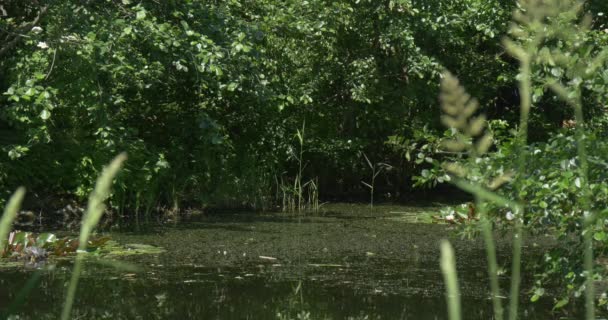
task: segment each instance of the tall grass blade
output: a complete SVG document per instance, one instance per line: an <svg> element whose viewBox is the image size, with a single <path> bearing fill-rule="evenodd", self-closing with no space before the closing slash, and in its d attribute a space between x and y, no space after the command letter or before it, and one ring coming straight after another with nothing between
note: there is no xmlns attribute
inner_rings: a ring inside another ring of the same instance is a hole
<svg viewBox="0 0 608 320"><path fill-rule="evenodd" d="M525 56L519 57L520 61L519 83L520 101L520 125L517 138L519 153L517 161L517 177L516 186L520 187L524 185L523 179L525 179L527 168L526 162L527 160L527 151L529 114L532 104L531 64L530 55L526 54ZM510 302L509 307L509 320L517 320L518 311L521 277L521 257L523 237L522 227L524 214L524 208L519 208L516 215L514 235L513 236L513 256L511 272ZM528 51L533 52L535 48L532 48ZM526 199L519 199L521 203Z"/></svg>
<svg viewBox="0 0 608 320"><path fill-rule="evenodd" d="M446 239L441 242L441 259L440 264L446 286L446 298L448 306L448 314L450 320L461 320L461 307L460 294L458 284L454 251L451 245Z"/></svg>
<svg viewBox="0 0 608 320"><path fill-rule="evenodd" d="M594 265L593 242L592 236L593 232L592 228L595 222L595 214L592 208L592 192L589 183L589 168L588 155L586 147L585 138L584 116L582 102L580 98L581 92L577 87L576 94L577 99L572 101L575 113L576 128L577 154L580 162L579 171L579 177L581 180L581 196L577 199L581 207L589 215L583 215L583 231L584 254L583 263L586 275L585 292L585 298L586 320L595 320L595 298L594 275Z"/></svg>
<svg viewBox="0 0 608 320"><path fill-rule="evenodd" d="M490 281L490 286L492 297L492 301L495 320L503 320L503 307L500 298L500 290L498 278L498 270L495 245L492 230L492 224L485 212L480 212L482 218L481 225L481 229L486 249L486 256L488 264L488 273Z"/></svg>
<svg viewBox="0 0 608 320"><path fill-rule="evenodd" d="M92 232L97 225L105 209L104 201L109 197L111 188L114 178L122 166L122 164L126 159L126 154L122 153L115 158L103 171L101 175L98 179L95 187L89 198L87 209L82 223L79 240L79 245L72 275L68 288L63 310L61 316L61 320L69 320L78 283L83 267L84 254L86 251L88 240Z"/></svg>
<svg viewBox="0 0 608 320"><path fill-rule="evenodd" d="M0 257L6 244L8 234L9 234L12 225L17 216L19 209L25 194L25 188L19 187L10 199L8 203L5 208L4 212L0 220Z"/></svg>
<svg viewBox="0 0 608 320"><path fill-rule="evenodd" d="M516 320L518 315L519 297L520 293L521 273L521 251L523 239L522 224L523 223L519 215L516 215L515 230L513 237L513 252L511 276L510 298L509 311L509 320Z"/></svg>

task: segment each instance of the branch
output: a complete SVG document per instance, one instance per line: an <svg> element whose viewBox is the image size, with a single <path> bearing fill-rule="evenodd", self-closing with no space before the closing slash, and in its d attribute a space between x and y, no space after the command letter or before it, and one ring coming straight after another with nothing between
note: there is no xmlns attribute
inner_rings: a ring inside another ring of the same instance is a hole
<svg viewBox="0 0 608 320"><path fill-rule="evenodd" d="M7 42L4 46L0 47L0 57L4 56L10 50L15 47L21 38L26 34L30 32L38 23L43 16L48 10L48 5L43 6L45 7L41 7L36 18L32 21L24 24L20 27L18 29L15 33L16 34L13 39ZM4 13L6 12L2 6L0 6Z"/></svg>

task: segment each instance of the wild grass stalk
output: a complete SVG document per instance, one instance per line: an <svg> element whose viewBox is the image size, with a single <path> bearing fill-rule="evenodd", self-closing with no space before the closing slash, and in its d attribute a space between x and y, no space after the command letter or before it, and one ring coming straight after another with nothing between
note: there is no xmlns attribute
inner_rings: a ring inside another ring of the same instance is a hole
<svg viewBox="0 0 608 320"><path fill-rule="evenodd" d="M441 256L440 265L446 287L446 300L448 307L449 320L461 320L461 304L459 287L458 283L454 250L451 245L446 239L441 242Z"/></svg>
<svg viewBox="0 0 608 320"><path fill-rule="evenodd" d="M595 221L595 215L591 207L591 193L588 175L588 161L585 140L584 117L582 109L582 103L580 100L580 91L578 91L577 99L574 104L576 125L576 130L577 152L580 160L579 175L581 179L582 196L579 199L582 208L588 215L583 214L583 224L584 258L583 262L586 275L585 295L586 301L586 320L592 320L596 319L595 314L595 297L594 274L594 268L592 228Z"/></svg>
<svg viewBox="0 0 608 320"><path fill-rule="evenodd" d="M61 320L68 320L70 317L79 280L83 268L83 264L89 238L95 228L98 224L106 208L104 202L110 196L111 188L114 178L122 166L122 163L127 159L124 153L117 156L103 171L101 175L98 179L95 187L89 198L86 212L82 222L79 238L79 244L72 274L69 284L65 302L61 315Z"/></svg>
<svg viewBox="0 0 608 320"><path fill-rule="evenodd" d="M581 191L581 195L578 200L584 213L583 216L583 241L584 253L583 264L586 278L585 285L585 298L586 320L595 320L595 297L594 274L594 267L592 227L594 226L596 216L591 205L591 191L589 183L588 170L588 158L585 140L585 122L582 105L580 88L575 90L573 99L567 92L567 89L558 84L554 83L551 88L564 100L570 104L574 108L574 112L576 124L576 131L575 138L577 142L577 155L580 162L579 171L579 175Z"/></svg>
<svg viewBox="0 0 608 320"><path fill-rule="evenodd" d="M529 115L531 104L531 56L536 49L535 41L525 53L517 56L520 61L519 81L520 103L520 120L517 141L518 145L517 174L516 186L523 186L524 182L523 179L526 179L527 144ZM517 312L519 303L519 299L521 278L521 254L523 238L522 226L525 210L523 207L515 212L515 222L513 238L513 252L511 274L511 280L509 306L509 319L513 320L517 319ZM524 203L525 199L518 198L518 203Z"/></svg>
<svg viewBox="0 0 608 320"><path fill-rule="evenodd" d="M576 124L576 135L579 186L582 194L576 200L583 212L583 234L585 281L585 308L587 320L595 320L594 266L592 230L595 220L595 215L592 209L591 190L588 175L588 160L580 86L583 79L602 65L608 56L608 49L604 49L593 61L581 61L578 55L573 56L566 52L545 50L545 56L540 56L541 48L552 40L564 38L575 43L581 38L581 32L588 31L590 19L584 19L579 26L575 20L580 16L582 2L574 0L568 1L546 0L520 0L514 16L514 23L509 31L517 41L505 39L503 43L506 50L519 61L520 67L518 76L520 103L520 119L515 141L518 152L515 162L516 176L514 186L517 191L523 189L527 178L528 144L528 130L529 116L532 105L532 68L534 63L541 63L546 59L549 65L554 65L555 61L567 61L576 67L570 71L570 78L580 80L568 82L569 87L562 86L558 80L548 80L548 85L562 99L573 107ZM515 212L509 307L509 320L517 320L520 291L523 232L524 204L527 200L518 192L515 202L504 198L480 185L472 184L463 179L467 174L465 169L456 165L449 165L448 170L458 177L455 181L456 185L476 196L478 206L484 200L508 206ZM447 87L447 92L442 95L445 115L443 119L445 124L459 130L459 134L454 141L449 141L450 148L462 150L468 148L472 159L480 154L467 145L467 140L475 136L474 127L476 119L464 121L475 111L475 104L468 101L470 97L463 92L449 76L442 82L442 88ZM502 309L496 295L498 288L496 273L495 250L493 243L491 222L482 217L481 227L487 251L495 317L502 319ZM557 17L564 13L568 13L570 27L559 24L561 20ZM551 58L545 57L550 52Z"/></svg>
<svg viewBox="0 0 608 320"><path fill-rule="evenodd" d="M0 257L5 248L8 234L9 234L12 225L17 216L19 209L24 197L25 193L25 188L19 187L10 199L6 206L3 214L0 220Z"/></svg>
<svg viewBox="0 0 608 320"><path fill-rule="evenodd" d="M479 107L478 102L467 94L456 78L447 71L443 76L441 87L442 91L441 98L444 115L441 120L448 126L458 130L455 139L443 142L445 146L452 151L467 151L469 155L469 164L474 166L479 157L487 152L492 142L492 136L483 130L487 124L484 116L474 116ZM475 205L481 218L481 228L486 248L486 256L488 264L488 271L493 307L496 320L503 320L503 311L497 273L497 262L491 221L484 209L484 202L489 201L498 201L513 206L514 204L494 193L479 186L466 182L466 169L456 164L451 164L446 167L459 177L453 181L459 187L475 195Z"/></svg>
<svg viewBox="0 0 608 320"><path fill-rule="evenodd" d="M491 295L495 320L503 320L503 308L500 295L500 288L498 278L498 266L496 254L495 244L493 236L493 232L492 223L489 217L487 217L486 212L480 212L481 218L481 230L484 241L488 266L488 272L490 283Z"/></svg>

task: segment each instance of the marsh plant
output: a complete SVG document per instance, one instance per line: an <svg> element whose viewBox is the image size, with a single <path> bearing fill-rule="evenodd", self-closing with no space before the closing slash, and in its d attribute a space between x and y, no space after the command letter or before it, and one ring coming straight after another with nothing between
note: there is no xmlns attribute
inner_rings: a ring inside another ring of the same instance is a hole
<svg viewBox="0 0 608 320"><path fill-rule="evenodd" d="M361 182L365 187L369 189L370 195L370 207L373 211L374 201L374 195L376 182L376 178L384 171L390 170L392 167L388 164L380 162L373 164L365 153L362 153L362 157L363 156L370 171L370 177L368 182L362 181Z"/></svg>
<svg viewBox="0 0 608 320"><path fill-rule="evenodd" d="M297 129L295 136L297 144L297 149L290 148L290 158L294 159L297 165L297 171L295 177L292 182L282 177L276 180L278 192L277 197L281 199L282 211L291 213L295 212L300 213L307 211L318 212L320 206L319 199L319 194L318 179L314 178L304 182L303 174L306 167L306 163L304 159L305 147L305 141L306 123L303 121L301 129Z"/></svg>
<svg viewBox="0 0 608 320"><path fill-rule="evenodd" d="M596 296L594 290L600 275L595 272L593 252L594 239L601 246L604 239L598 231L598 207L602 202L605 186L603 182L590 180L589 160L595 158L590 156L587 147L593 140L589 125L585 122L583 109L584 91L591 90L608 91L605 86L597 88L597 71L605 66L608 48L599 49L594 46L590 17L582 14L583 2L569 0L520 0L514 13L509 37L502 42L506 50L520 65L518 75L520 106L520 121L514 137L507 143L497 146L498 150L489 154L492 144L492 137L487 131L485 117L478 115L479 104L468 95L453 75L447 72L443 74L441 83L442 95L443 123L459 133L444 144L449 151L467 151L470 161L455 161L444 166L454 184L474 195L481 218L480 225L486 246L490 283L495 319L500 320L504 317L497 272L497 264L492 228L500 214L507 216L505 227L512 228L513 246L508 319L517 319L520 293L523 228L532 232L551 232L562 240L577 232L580 240L575 248L582 248L583 255L582 264L577 266L577 260L567 256L560 260L570 272L569 277L559 281L569 281L567 295L556 302L556 307L562 307L569 302L571 290L575 296L584 291L586 320L596 319ZM568 106L575 119L571 121L574 131L571 145L553 144L553 148L574 148L574 157L565 160L569 163L565 173L556 168L550 174L537 176L542 170L534 170L536 161L545 164L542 152L528 143L530 111L546 91L554 93L551 97ZM450 319L460 319L458 292L452 248L444 242L441 248L442 254L441 265L446 281L446 291ZM551 187L559 188L559 184L553 185L551 180L564 174L570 177L569 181L561 181L571 189L570 195L552 194ZM540 180L547 191L536 191L529 180ZM538 300L544 291L540 287L534 291L533 301ZM565 218L556 222L555 216L565 211ZM495 166L496 159L500 159L500 166ZM548 270L555 275L560 276L559 272ZM573 273L578 269L580 276ZM507 161L505 154L511 155Z"/></svg>
<svg viewBox="0 0 608 320"><path fill-rule="evenodd" d="M282 211L288 213L318 212L321 205L319 199L318 179L312 179L302 184L300 189L297 183L286 182L282 176L280 179L277 179L277 197L280 201ZM301 202L298 200L302 198Z"/></svg>

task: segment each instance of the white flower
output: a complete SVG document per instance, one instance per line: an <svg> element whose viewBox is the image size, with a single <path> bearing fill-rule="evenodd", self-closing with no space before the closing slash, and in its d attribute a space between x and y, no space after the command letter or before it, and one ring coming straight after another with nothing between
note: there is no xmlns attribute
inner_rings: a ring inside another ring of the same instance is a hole
<svg viewBox="0 0 608 320"><path fill-rule="evenodd" d="M36 26L32 28L31 31L36 34L38 34L42 32L44 30L41 27L37 26Z"/></svg>
<svg viewBox="0 0 608 320"><path fill-rule="evenodd" d="M506 219L509 220L509 221L514 219L515 217L512 211L508 211L506 214Z"/></svg>
<svg viewBox="0 0 608 320"><path fill-rule="evenodd" d="M445 217L445 220L448 221L454 221L455 219L455 217L453 213L451 213Z"/></svg>
<svg viewBox="0 0 608 320"><path fill-rule="evenodd" d="M45 42L40 42L37 44L37 48L38 47L42 49L48 49L49 47L47 43Z"/></svg>

